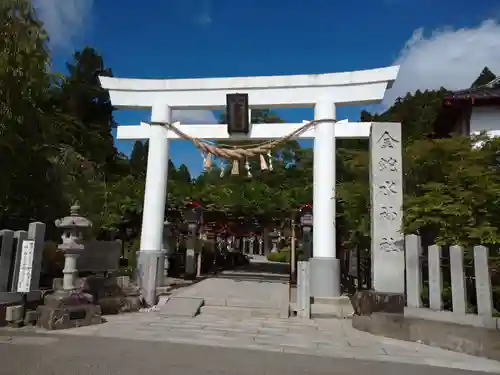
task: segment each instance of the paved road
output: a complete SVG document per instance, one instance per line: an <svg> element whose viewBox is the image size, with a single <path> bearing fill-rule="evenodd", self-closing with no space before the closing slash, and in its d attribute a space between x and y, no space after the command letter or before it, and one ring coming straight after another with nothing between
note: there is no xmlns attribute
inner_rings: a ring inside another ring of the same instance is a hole
<svg viewBox="0 0 500 375"><path fill-rule="evenodd" d="M326 358L314 356L225 348L107 338L58 335L43 335L26 332L11 332L3 330L0 333L0 374L7 375L158 375L255 375L337 374L404 375L446 375L479 374L479 372L470 372L452 369L404 364L363 361L359 360Z"/></svg>
<svg viewBox="0 0 500 375"><path fill-rule="evenodd" d="M115 338L135 340L137 347L141 346L143 341L153 341L161 343L195 344L230 348L253 349L278 353L315 355L319 357L344 358L413 364L424 364L448 368L487 371L500 373L500 362L453 352L416 343L401 341L372 335L353 329L349 320L317 320L305 321L296 319L254 318L239 319L200 315L194 318L166 318L155 312L107 316L108 322L100 325L79 328L50 333L49 335L80 336L90 336L94 338Z"/></svg>

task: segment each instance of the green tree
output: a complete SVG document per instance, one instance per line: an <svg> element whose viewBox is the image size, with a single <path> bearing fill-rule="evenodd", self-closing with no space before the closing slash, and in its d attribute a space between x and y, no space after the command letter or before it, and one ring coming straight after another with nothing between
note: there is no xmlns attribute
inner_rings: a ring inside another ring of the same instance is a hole
<svg viewBox="0 0 500 375"><path fill-rule="evenodd" d="M177 170L175 174L175 181L181 184L190 184L192 181L191 175L188 168L185 164L181 164Z"/></svg>
<svg viewBox="0 0 500 375"><path fill-rule="evenodd" d="M0 227L24 228L29 220L52 220L61 206L60 182L55 174L50 159L60 151L56 148L59 128L71 129L71 124L63 122L51 100L51 90L53 78L47 71L50 60L47 44L47 34L36 17L30 2L21 0L0 1L0 79L0 164L2 168L2 181L0 185Z"/></svg>
<svg viewBox="0 0 500 375"><path fill-rule="evenodd" d="M148 144L141 141L136 141L133 147L130 158L130 168L133 175L144 180L146 175L147 164L148 152Z"/></svg>
<svg viewBox="0 0 500 375"><path fill-rule="evenodd" d="M113 118L113 110L108 91L101 88L98 76L112 76L112 71L104 65L103 58L92 48L86 47L81 51L76 51L73 55L73 62L67 64L69 75L62 81L59 99L61 108L70 116L77 126L65 142L88 160L105 169L107 175L112 174L117 153L113 143L112 129L115 125Z"/></svg>
<svg viewBox="0 0 500 375"><path fill-rule="evenodd" d="M500 139L488 140L482 148L472 147L476 139L467 137L453 137L446 139L417 141L407 147L405 154L405 232L410 233L418 233L434 239L440 244L461 244L465 246L495 244L500 243L500 216L496 208L500 202L500 181L498 155L500 151Z"/></svg>
<svg viewBox="0 0 500 375"><path fill-rule="evenodd" d="M361 121L388 122L401 122L404 142L409 142L412 140L425 138L433 133L437 116L441 108L444 97L448 92L445 88L435 91L427 90L423 92L418 89L414 94L409 93L403 98L398 98L394 104L383 113L379 114L371 114L365 110L361 114Z"/></svg>
<svg viewBox="0 0 500 375"><path fill-rule="evenodd" d="M487 67L484 67L477 79L472 83L471 87L474 88L483 86L489 83L495 79L496 79L496 75Z"/></svg>

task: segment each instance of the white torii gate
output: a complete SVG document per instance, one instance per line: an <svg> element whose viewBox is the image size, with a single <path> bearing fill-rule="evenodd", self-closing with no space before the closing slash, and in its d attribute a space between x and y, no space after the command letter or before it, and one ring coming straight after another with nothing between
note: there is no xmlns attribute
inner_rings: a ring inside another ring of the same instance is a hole
<svg viewBox="0 0 500 375"><path fill-rule="evenodd" d="M100 77L101 86L109 91L113 106L119 108L152 108L151 122L172 122L172 109L200 109L211 110L224 109L226 105L226 94L247 92L250 109L282 107L313 107L315 119L336 119L336 106L381 103L386 90L391 87L398 74L399 65L378 69L338 73L305 75L192 79L129 79L110 77ZM312 294L318 297L340 297L340 266L336 256L335 223L335 138L367 138L370 134L371 123L341 122L334 124L326 122L317 124L299 136L314 139L313 216L313 258L311 262ZM117 139L149 140L149 146L139 259L141 285L147 303L156 304L157 268L163 264L162 241L170 139L179 139L175 133L163 126L143 123L137 126L118 126ZM280 138L303 126L303 124L280 123L276 124L252 124L248 136L228 135L226 124L178 125L179 130L192 137L214 140L221 139L273 139Z"/></svg>

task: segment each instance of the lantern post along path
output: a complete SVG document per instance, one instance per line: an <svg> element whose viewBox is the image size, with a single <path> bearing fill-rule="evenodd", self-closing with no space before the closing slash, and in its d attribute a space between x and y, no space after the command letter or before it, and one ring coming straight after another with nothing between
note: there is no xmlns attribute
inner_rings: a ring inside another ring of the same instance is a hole
<svg viewBox="0 0 500 375"><path fill-rule="evenodd" d="M140 248L138 261L140 280L146 302L150 304L156 304L157 268L158 262L163 262L162 237L169 151L169 141L180 137L172 129L155 123L172 123L172 110L214 110L225 109L228 94L247 93L249 109L297 107L315 108L315 120L332 119L332 122L318 123L300 134L298 138L314 139L313 240L314 245L311 263L311 294L318 297L340 297L340 268L335 249L335 138L369 138L372 123L334 122L337 106L381 103L387 88L391 87L399 71L398 65L378 69L326 74L192 79L134 79L110 77L100 77L101 86L109 91L112 105L117 108L148 108L152 109L151 124L143 123L133 126L118 126L116 139L139 140L149 140L149 149ZM304 123L280 123L276 124L250 124L248 134L229 134L227 124L211 124L177 125L178 129L190 137L208 140L230 139L234 140L249 139L256 140L279 139L302 127Z"/></svg>

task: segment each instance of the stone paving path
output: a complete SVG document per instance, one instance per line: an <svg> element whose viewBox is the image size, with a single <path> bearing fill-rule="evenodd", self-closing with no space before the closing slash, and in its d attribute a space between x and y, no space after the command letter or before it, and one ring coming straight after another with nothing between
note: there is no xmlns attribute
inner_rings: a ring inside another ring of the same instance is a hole
<svg viewBox="0 0 500 375"><path fill-rule="evenodd" d="M225 278L209 278L191 286L174 291L172 295L183 297L195 297L204 299L206 305L215 306L249 307L260 308L279 308L284 305L288 305L288 297L289 289L288 284L274 282L272 283Z"/></svg>
<svg viewBox="0 0 500 375"><path fill-rule="evenodd" d="M211 277L189 286L173 291L172 295L180 297L190 297L203 298L206 306L219 306L249 308L274 309L280 310L285 308L288 312L289 298L289 284L288 265L277 263L270 263L263 257L252 259L249 265L233 270L224 271L217 277Z"/></svg>
<svg viewBox="0 0 500 375"><path fill-rule="evenodd" d="M114 338L210 346L249 349L286 353L314 355L333 358L345 358L361 360L369 360L427 365L450 368L490 372L500 372L500 362L485 359L418 344L375 336L352 329L350 320L327 320L305 321L294 319L221 319L201 315L194 318L164 318L157 312L150 312L111 316L107 317L108 322L101 325L52 332L50 334L86 336L105 338Z"/></svg>

